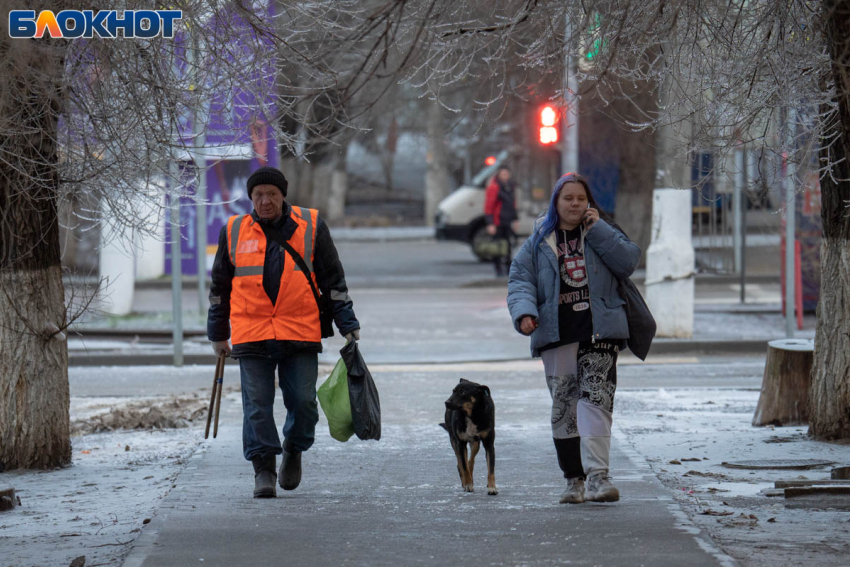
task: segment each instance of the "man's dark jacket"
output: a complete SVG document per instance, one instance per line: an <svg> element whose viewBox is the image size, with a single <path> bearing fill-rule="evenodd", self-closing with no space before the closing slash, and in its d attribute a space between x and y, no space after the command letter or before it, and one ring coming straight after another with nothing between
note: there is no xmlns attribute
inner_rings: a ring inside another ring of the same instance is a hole
<svg viewBox="0 0 850 567"><path fill-rule="evenodd" d="M320 216L317 221L313 264L320 293L331 298L333 317L340 334L345 335L360 328L348 291L342 266L328 228ZM208 339L212 341L224 341L230 339L230 298L235 268L228 253L227 224L222 227L219 237L218 248L211 271L210 304L207 327ZM274 221L260 219L255 210L251 214L252 218L259 223L265 234L267 242L263 273L263 287L272 304L276 303L287 253L270 235L271 230L278 230L285 241L289 241L297 227L290 214L290 205L285 203L282 215ZM233 345L232 357L262 357L283 358L295 353L322 352L322 342L266 340ZM292 277L305 277L299 272L294 272Z"/></svg>

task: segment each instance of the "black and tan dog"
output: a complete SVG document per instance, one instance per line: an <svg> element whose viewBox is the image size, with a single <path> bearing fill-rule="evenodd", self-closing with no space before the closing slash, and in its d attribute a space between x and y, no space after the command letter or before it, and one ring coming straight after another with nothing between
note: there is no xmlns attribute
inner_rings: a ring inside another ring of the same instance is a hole
<svg viewBox="0 0 850 567"><path fill-rule="evenodd" d="M451 396L446 402L445 423L439 424L448 431L452 447L456 455L458 470L464 490L473 492L473 477L474 461L482 443L485 449L488 471L488 494L493 495L499 494L495 484L495 454L494 450L495 430L495 406L488 387L461 378L459 384L455 387ZM470 454L467 461L467 443L471 444Z"/></svg>

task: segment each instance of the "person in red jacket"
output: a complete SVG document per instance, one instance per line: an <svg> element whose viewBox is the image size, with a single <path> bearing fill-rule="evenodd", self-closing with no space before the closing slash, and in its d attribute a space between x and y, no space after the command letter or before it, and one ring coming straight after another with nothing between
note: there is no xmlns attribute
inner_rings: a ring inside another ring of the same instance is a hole
<svg viewBox="0 0 850 567"><path fill-rule="evenodd" d="M500 242L499 253L494 258L494 265L497 278L509 273L511 262L511 248L516 236L518 225L518 218L515 200L515 185L511 178L511 170L506 166L501 166L486 189L484 211L486 219L488 233Z"/></svg>

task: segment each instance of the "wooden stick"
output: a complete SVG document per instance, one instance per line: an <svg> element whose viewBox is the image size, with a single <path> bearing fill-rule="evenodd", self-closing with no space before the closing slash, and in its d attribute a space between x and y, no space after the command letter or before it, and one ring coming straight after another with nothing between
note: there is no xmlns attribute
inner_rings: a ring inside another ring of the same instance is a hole
<svg viewBox="0 0 850 567"><path fill-rule="evenodd" d="M215 420L213 437L216 438L217 436L218 427L220 411L221 396L223 388L223 379L226 356L223 352L220 356L220 368L217 379L218 387L216 393L216 397Z"/></svg>
<svg viewBox="0 0 850 567"><path fill-rule="evenodd" d="M208 439L210 428L213 410L217 392L219 368L222 364L223 358L219 357L218 356L211 394L211 398L206 422L205 435L205 439Z"/></svg>

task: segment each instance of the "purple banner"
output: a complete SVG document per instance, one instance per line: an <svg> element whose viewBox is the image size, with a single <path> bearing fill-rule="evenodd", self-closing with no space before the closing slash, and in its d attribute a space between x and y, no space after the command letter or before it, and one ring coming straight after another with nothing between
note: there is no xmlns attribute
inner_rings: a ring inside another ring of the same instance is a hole
<svg viewBox="0 0 850 567"><path fill-rule="evenodd" d="M207 276L216 253L220 229L226 225L229 216L248 214L254 209L247 195L246 183L251 172L267 164L257 159L229 159L215 162L207 172L207 199L209 203L206 210L207 222L206 241L198 246L196 225L197 205L189 198L182 198L180 210L182 271L184 275L197 275L197 256L199 247L206 256ZM171 274L171 230L170 223L166 224L166 237L165 274ZM275 151L266 154L270 159L267 165L276 166L278 161Z"/></svg>

